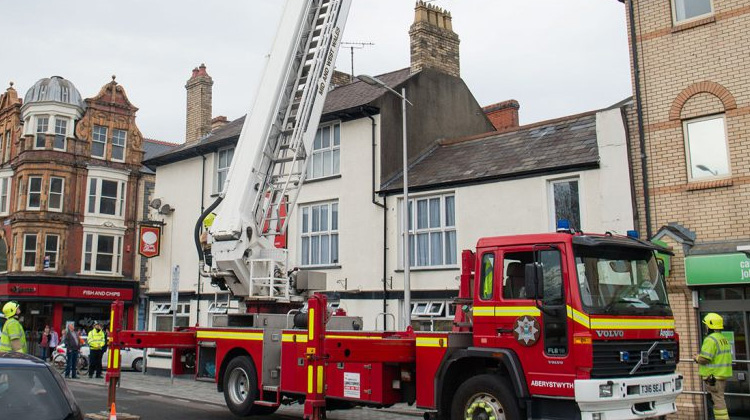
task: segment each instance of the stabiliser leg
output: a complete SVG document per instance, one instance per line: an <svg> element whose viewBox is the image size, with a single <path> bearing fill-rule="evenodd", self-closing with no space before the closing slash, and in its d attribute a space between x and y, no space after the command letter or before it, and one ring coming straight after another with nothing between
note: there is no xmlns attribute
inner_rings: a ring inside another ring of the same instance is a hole
<svg viewBox="0 0 750 420"><path fill-rule="evenodd" d="M325 419L326 406L325 399L325 361L327 357L324 353L324 342L327 317L327 300L325 296L316 294L311 297L308 302L308 346L306 350L307 380L307 390L304 408L304 420L320 420Z"/></svg>

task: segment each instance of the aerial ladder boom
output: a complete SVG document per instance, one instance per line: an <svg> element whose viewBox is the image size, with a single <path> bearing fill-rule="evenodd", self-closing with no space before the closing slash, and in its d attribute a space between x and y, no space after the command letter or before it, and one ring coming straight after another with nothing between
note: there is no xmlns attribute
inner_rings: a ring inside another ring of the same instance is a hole
<svg viewBox="0 0 750 420"><path fill-rule="evenodd" d="M220 196L202 215L196 226L196 235L206 216L221 204L209 232L213 262L211 267L205 266L201 250L201 274L212 277L212 282L222 288L227 288L235 295L249 298L293 301L296 296L287 274L287 250L274 248L273 237L285 233L290 216L306 176L306 168L333 73L339 46L352 0L287 0L279 28L253 107L246 117L234 154L228 176Z"/></svg>

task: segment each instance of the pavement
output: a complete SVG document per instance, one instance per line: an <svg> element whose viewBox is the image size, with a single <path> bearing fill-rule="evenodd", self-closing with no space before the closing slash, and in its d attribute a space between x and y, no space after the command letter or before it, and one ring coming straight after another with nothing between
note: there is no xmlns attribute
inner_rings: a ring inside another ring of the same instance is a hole
<svg viewBox="0 0 750 420"><path fill-rule="evenodd" d="M228 411L225 405L223 394L217 392L215 382L198 381L194 380L192 375L175 377L173 382L169 377L146 375L136 372L123 372L118 391L124 390L144 394L166 397L173 401L187 401L202 404L209 404ZM423 418L423 411L417 409L404 404L397 404L391 407L383 409L359 408L349 410L333 411L328 414L327 419L366 419L370 420L389 419L407 419L412 420L416 417ZM77 379L65 379L72 385L84 385L88 387L100 387L105 391L107 385L104 380L79 376ZM302 418L302 407L299 403L288 406L282 406L276 414L286 418ZM76 387L72 387L75 395Z"/></svg>

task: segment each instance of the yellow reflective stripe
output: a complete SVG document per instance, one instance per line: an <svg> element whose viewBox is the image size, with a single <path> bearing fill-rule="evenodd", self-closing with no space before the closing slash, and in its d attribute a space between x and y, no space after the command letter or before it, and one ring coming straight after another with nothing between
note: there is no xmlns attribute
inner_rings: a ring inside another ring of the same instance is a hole
<svg viewBox="0 0 750 420"><path fill-rule="evenodd" d="M113 332L114 320L114 310L111 310L110 317L110 326L109 330L111 334Z"/></svg>
<svg viewBox="0 0 750 420"><path fill-rule="evenodd" d="M569 319L570 317L574 321L587 328L590 328L590 318L582 312L578 311L570 306L567 306L567 311Z"/></svg>
<svg viewBox="0 0 750 420"><path fill-rule="evenodd" d="M282 337L282 342L297 342L306 343L308 340L306 335L302 334L283 334ZM296 336L296 341L295 339Z"/></svg>
<svg viewBox="0 0 750 420"><path fill-rule="evenodd" d="M477 317L482 316L494 316L494 307L486 307L478 306L480 307L474 306L472 312L473 312L473 316Z"/></svg>
<svg viewBox="0 0 750 420"><path fill-rule="evenodd" d="M313 367L312 365L308 365L308 381L307 392L312 394L313 390Z"/></svg>
<svg viewBox="0 0 750 420"><path fill-rule="evenodd" d="M113 351L114 355L113 357L114 361L113 365L115 369L119 369L120 365L120 359L119 361L120 355L120 353L118 349L117 351Z"/></svg>
<svg viewBox="0 0 750 420"><path fill-rule="evenodd" d="M231 332L209 331L197 331L197 339L233 339L240 340L263 341L263 333L259 332Z"/></svg>
<svg viewBox="0 0 750 420"><path fill-rule="evenodd" d="M309 309L308 318L308 340L312 340L314 336L315 312L314 307Z"/></svg>
<svg viewBox="0 0 750 420"><path fill-rule="evenodd" d="M594 329L675 329L675 324L673 319L636 319L614 318L590 318L591 328Z"/></svg>
<svg viewBox="0 0 750 420"><path fill-rule="evenodd" d="M416 347L447 347L447 337L416 337Z"/></svg>
<svg viewBox="0 0 750 420"><path fill-rule="evenodd" d="M383 338L380 336L363 336L341 335L325 335L326 339L374 339L378 340Z"/></svg>
<svg viewBox="0 0 750 420"><path fill-rule="evenodd" d="M522 316L526 315L533 316L540 316L541 312L537 307L529 306L509 306L505 307L494 307L495 316Z"/></svg>
<svg viewBox="0 0 750 420"><path fill-rule="evenodd" d="M317 371L317 393L322 394L323 392L323 381L324 377L323 372L323 366L319 364Z"/></svg>

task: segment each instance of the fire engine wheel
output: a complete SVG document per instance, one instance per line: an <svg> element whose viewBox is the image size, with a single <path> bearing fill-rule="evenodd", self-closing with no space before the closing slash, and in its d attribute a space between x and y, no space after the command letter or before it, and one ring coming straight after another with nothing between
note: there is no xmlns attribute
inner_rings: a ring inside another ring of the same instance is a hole
<svg viewBox="0 0 750 420"><path fill-rule="evenodd" d="M521 420L520 411L516 399L515 394L507 381L495 375L486 374L469 379L460 386L453 400L451 412L451 419L456 420Z"/></svg>
<svg viewBox="0 0 750 420"><path fill-rule="evenodd" d="M223 386L225 401L228 407L233 414L244 417L254 414L253 404L258 394L257 377L255 368L251 360L248 356L241 356L235 358L229 362L224 375L224 382Z"/></svg>

